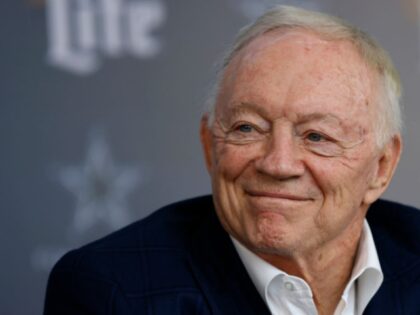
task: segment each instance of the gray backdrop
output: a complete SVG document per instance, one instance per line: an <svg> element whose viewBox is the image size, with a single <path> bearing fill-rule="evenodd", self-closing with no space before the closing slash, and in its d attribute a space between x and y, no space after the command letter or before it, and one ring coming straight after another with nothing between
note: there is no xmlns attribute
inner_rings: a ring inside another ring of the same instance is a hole
<svg viewBox="0 0 420 315"><path fill-rule="evenodd" d="M95 239L145 215L166 203L210 192L209 181L205 170L198 138L199 119L205 97L214 75L214 64L239 28L266 6L276 2L316 8L344 17L374 35L390 53L400 71L405 89L404 103L406 116L405 151L394 180L385 197L420 207L419 185L420 181L420 130L419 121L420 75L419 9L417 0L349 0L310 1L214 0L210 1L176 0L8 0L0 2L0 43L1 47L0 124L1 153L0 158L0 247L0 314L41 314L48 271L63 252Z"/></svg>

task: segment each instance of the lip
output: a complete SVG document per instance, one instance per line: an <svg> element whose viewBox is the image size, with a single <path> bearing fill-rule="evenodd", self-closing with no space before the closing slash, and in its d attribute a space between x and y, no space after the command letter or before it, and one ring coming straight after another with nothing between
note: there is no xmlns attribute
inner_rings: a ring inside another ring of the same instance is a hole
<svg viewBox="0 0 420 315"><path fill-rule="evenodd" d="M272 192L264 191L246 190L245 193L252 197L260 197L265 198L280 199L284 200L301 201L307 201L311 199L312 198L309 198L297 195L284 192Z"/></svg>

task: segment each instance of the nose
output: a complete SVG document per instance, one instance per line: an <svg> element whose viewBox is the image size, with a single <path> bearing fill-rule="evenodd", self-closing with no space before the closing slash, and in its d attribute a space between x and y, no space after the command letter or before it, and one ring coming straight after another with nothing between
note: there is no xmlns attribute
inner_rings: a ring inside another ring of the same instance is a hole
<svg viewBox="0 0 420 315"><path fill-rule="evenodd" d="M286 179L295 178L303 175L305 171L305 167L299 147L294 138L293 132L282 127L282 130L273 131L271 137L267 141L262 155L256 159L255 164L257 171L277 179Z"/></svg>

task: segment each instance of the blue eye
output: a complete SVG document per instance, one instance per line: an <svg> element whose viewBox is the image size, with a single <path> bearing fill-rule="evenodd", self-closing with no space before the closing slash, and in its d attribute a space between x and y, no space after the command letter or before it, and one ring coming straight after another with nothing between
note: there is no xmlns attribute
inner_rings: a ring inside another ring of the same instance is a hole
<svg viewBox="0 0 420 315"><path fill-rule="evenodd" d="M318 133L316 133L312 132L307 135L307 139L310 141L315 142L319 142L325 139L325 137Z"/></svg>
<svg viewBox="0 0 420 315"><path fill-rule="evenodd" d="M244 133L249 133L253 131L254 129L251 125L243 124L237 127L238 130Z"/></svg>

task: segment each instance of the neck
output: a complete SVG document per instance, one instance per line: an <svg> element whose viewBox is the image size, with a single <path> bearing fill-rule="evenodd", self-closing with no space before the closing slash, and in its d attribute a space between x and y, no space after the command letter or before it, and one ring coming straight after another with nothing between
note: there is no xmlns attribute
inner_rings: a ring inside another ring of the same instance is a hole
<svg viewBox="0 0 420 315"><path fill-rule="evenodd" d="M287 256L271 254L257 253L260 257L279 269L290 274L301 278L305 280L311 288L318 313L324 315L333 314L341 298L343 292L351 276L361 234L363 224L356 224L342 237L328 242L317 248L302 252L297 252Z"/></svg>

